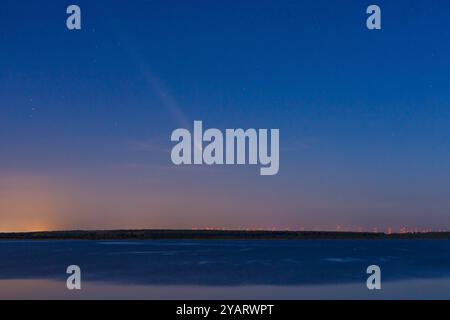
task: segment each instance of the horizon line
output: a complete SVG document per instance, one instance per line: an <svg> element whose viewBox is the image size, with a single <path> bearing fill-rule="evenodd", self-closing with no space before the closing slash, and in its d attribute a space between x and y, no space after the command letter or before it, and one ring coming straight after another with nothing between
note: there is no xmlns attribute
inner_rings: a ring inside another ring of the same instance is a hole
<svg viewBox="0 0 450 320"><path fill-rule="evenodd" d="M322 233L345 234L345 233L360 234L387 235L418 234L439 234L450 233L450 230L441 230L435 231L431 229L419 230L412 229L395 232L353 230L328 230L324 229L320 230L299 230L277 229L256 229L246 228L242 229L224 228L149 228L137 229L133 228L127 229L115 228L113 229L64 229L44 230L22 231L0 231L0 234L24 234L47 233L68 233L81 232L85 233L92 232L234 232L255 233L259 232L270 233Z"/></svg>

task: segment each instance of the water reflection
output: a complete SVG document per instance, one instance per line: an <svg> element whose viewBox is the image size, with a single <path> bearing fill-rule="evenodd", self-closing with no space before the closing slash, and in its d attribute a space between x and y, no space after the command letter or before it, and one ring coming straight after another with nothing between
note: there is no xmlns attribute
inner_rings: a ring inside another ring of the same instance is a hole
<svg viewBox="0 0 450 320"><path fill-rule="evenodd" d="M312 240L308 241L80 241L0 241L0 298L79 298L206 299L334 299L381 298L385 299L408 298L450 299L450 240L332 241ZM66 269L69 264L78 264L82 269L83 288L80 292L68 291L65 287ZM366 276L365 269L370 264L378 264L382 270L383 289L379 292L369 291L365 286Z"/></svg>
<svg viewBox="0 0 450 320"><path fill-rule="evenodd" d="M49 280L0 280L0 299L143 299L177 299L184 300L207 299L244 299L248 300L257 299L374 299L450 299L450 278L443 279L422 279L386 282L380 291L370 291L362 284L351 283L330 285L280 286L188 286L166 285L133 285L92 282L84 282L81 291L71 291L67 290L63 281Z"/></svg>

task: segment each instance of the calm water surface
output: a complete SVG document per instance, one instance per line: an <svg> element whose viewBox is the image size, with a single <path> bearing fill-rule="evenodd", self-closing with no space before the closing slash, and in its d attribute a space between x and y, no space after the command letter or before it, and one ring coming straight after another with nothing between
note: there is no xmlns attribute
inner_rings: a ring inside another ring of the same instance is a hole
<svg viewBox="0 0 450 320"><path fill-rule="evenodd" d="M450 299L450 240L339 240L275 241L213 241L209 240L191 241L0 241L0 299L20 298L111 299L312 299ZM67 265L79 265L82 270L82 291L68 291L65 286ZM370 292L366 287L366 267L372 264L380 265L382 272L382 290Z"/></svg>

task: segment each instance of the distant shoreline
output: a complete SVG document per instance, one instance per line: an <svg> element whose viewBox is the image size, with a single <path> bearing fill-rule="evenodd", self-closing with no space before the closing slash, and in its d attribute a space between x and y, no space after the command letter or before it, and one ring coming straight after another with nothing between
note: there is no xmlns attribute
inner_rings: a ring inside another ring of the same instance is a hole
<svg viewBox="0 0 450 320"><path fill-rule="evenodd" d="M148 230L101 230L83 231L79 230L69 231L52 231L32 232L0 233L0 240L370 240L417 239L450 239L450 232L403 233L395 233L391 234L367 232L344 232L322 231L251 231L229 230L160 230L146 229Z"/></svg>

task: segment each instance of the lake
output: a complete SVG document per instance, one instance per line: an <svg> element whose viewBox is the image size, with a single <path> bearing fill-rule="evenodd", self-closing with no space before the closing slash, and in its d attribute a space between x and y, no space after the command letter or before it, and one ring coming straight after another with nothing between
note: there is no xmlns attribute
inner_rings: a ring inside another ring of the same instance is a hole
<svg viewBox="0 0 450 320"><path fill-rule="evenodd" d="M450 299L450 240L214 240L85 241L0 241L0 299L42 299L51 298L74 299ZM82 271L82 289L71 291L66 288L66 268L70 265L79 265ZM381 267L382 290L368 290L366 286L366 267L374 264Z"/></svg>

